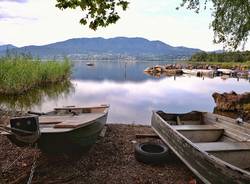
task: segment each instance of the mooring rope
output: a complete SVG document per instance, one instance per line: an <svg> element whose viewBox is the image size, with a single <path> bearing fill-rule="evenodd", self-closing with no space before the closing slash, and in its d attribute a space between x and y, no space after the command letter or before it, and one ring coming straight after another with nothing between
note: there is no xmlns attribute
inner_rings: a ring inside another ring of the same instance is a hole
<svg viewBox="0 0 250 184"><path fill-rule="evenodd" d="M31 184L32 182L33 177L35 172L37 160L38 158L38 154L36 151L33 158L33 163L31 169L29 178L27 182L27 184ZM35 145L35 149L37 149L37 142Z"/></svg>

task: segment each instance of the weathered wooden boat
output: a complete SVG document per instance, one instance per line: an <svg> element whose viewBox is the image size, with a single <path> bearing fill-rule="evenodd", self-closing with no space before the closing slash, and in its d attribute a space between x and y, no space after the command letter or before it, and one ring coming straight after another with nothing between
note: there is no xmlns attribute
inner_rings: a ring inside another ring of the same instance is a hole
<svg viewBox="0 0 250 184"><path fill-rule="evenodd" d="M211 113L194 111L186 114L175 114L165 113L161 111L153 112L151 124L153 129L170 148L190 169L196 175L206 184L235 184L233 183L242 184L250 184L250 125L238 119L237 120Z"/></svg>
<svg viewBox="0 0 250 184"><path fill-rule="evenodd" d="M215 70L209 69L191 69L193 70L187 69L182 69L182 72L185 74L187 74L199 76L205 76L203 75L208 76L213 76L215 74Z"/></svg>
<svg viewBox="0 0 250 184"><path fill-rule="evenodd" d="M230 69L217 69L217 72L218 74L231 75L235 74L235 71Z"/></svg>
<svg viewBox="0 0 250 184"><path fill-rule="evenodd" d="M38 148L42 151L48 153L82 152L86 152L96 141L106 122L109 106L107 105L102 105L95 107L72 107L55 108L54 111L46 113L35 113L29 112L32 114L37 114L41 116L14 117L10 121L10 125L6 128L10 131L4 133L13 143L19 146L28 146L31 144L37 143ZM37 119L38 124L34 123L35 119Z"/></svg>

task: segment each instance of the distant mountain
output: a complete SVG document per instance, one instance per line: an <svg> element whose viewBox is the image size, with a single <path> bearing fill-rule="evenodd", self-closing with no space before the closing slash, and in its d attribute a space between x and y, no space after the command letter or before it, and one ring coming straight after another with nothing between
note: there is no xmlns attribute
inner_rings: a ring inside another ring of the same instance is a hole
<svg viewBox="0 0 250 184"><path fill-rule="evenodd" d="M60 58L66 56L73 59L136 59L157 60L173 58L184 58L189 57L193 54L202 50L192 48L182 47L173 47L160 41L150 41L146 39L137 37L135 38L119 37L107 39L102 38L98 37L99 38L79 38L71 39L64 41L41 46L27 46L19 48L12 48L10 52L17 53L28 53L34 56L42 58ZM0 51L3 55L3 51Z"/></svg>
<svg viewBox="0 0 250 184"><path fill-rule="evenodd" d="M9 44L6 45L0 45L0 52L5 52L9 49L10 50L16 48L18 48L13 45Z"/></svg>

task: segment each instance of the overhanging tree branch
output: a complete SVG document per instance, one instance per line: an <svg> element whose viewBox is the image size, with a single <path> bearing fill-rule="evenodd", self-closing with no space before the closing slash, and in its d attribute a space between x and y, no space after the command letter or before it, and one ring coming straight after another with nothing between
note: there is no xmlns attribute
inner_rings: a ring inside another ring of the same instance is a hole
<svg viewBox="0 0 250 184"><path fill-rule="evenodd" d="M201 6L207 7L207 2L212 2L212 15L214 18L211 23L211 26L214 32L214 43L222 43L225 48L233 49L234 50L238 48L242 45L244 46L248 39L250 28L250 0L182 0L180 6L188 9L193 10L198 14L201 10ZM99 27L105 27L109 25L117 22L120 18L118 11L119 8L125 11L128 7L129 2L126 0L57 0L56 8L57 7L63 10L69 8L74 9L79 8L83 11L84 15L80 22L81 24L86 25L88 24L91 29L95 30Z"/></svg>
<svg viewBox="0 0 250 184"><path fill-rule="evenodd" d="M119 0L57 0L57 2L56 7L57 7L62 10L69 8L74 9L79 8L83 11L84 15L82 19L81 18L80 23L84 25L89 24L89 28L95 30L99 27L105 27L109 25L109 24L113 24L117 22L120 18L117 11L120 7L124 12L127 8L129 3L127 1Z"/></svg>
<svg viewBox="0 0 250 184"><path fill-rule="evenodd" d="M214 18L211 24L214 32L214 43L222 43L226 49L227 48L235 50L242 45L244 49L245 42L247 42L250 30L250 0L210 0L213 5L212 9L213 13L212 14ZM187 9L191 9L198 13L200 10L201 2L204 2L204 7L206 7L208 0L204 1L198 0L183 0L180 6L187 6Z"/></svg>

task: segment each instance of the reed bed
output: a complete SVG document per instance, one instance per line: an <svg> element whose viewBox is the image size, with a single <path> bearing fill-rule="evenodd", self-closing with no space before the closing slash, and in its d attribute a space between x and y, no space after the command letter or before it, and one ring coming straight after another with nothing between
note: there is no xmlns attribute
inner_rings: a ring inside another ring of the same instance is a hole
<svg viewBox="0 0 250 184"><path fill-rule="evenodd" d="M47 84L55 83L67 80L70 78L71 70L72 66L70 62L66 59L63 61L52 61L54 60L46 61L42 61L38 59L34 59L30 57L24 56L16 56L12 57L8 56L9 57L4 57L0 58L0 94L11 95L21 94L31 89L39 86L43 86Z"/></svg>

